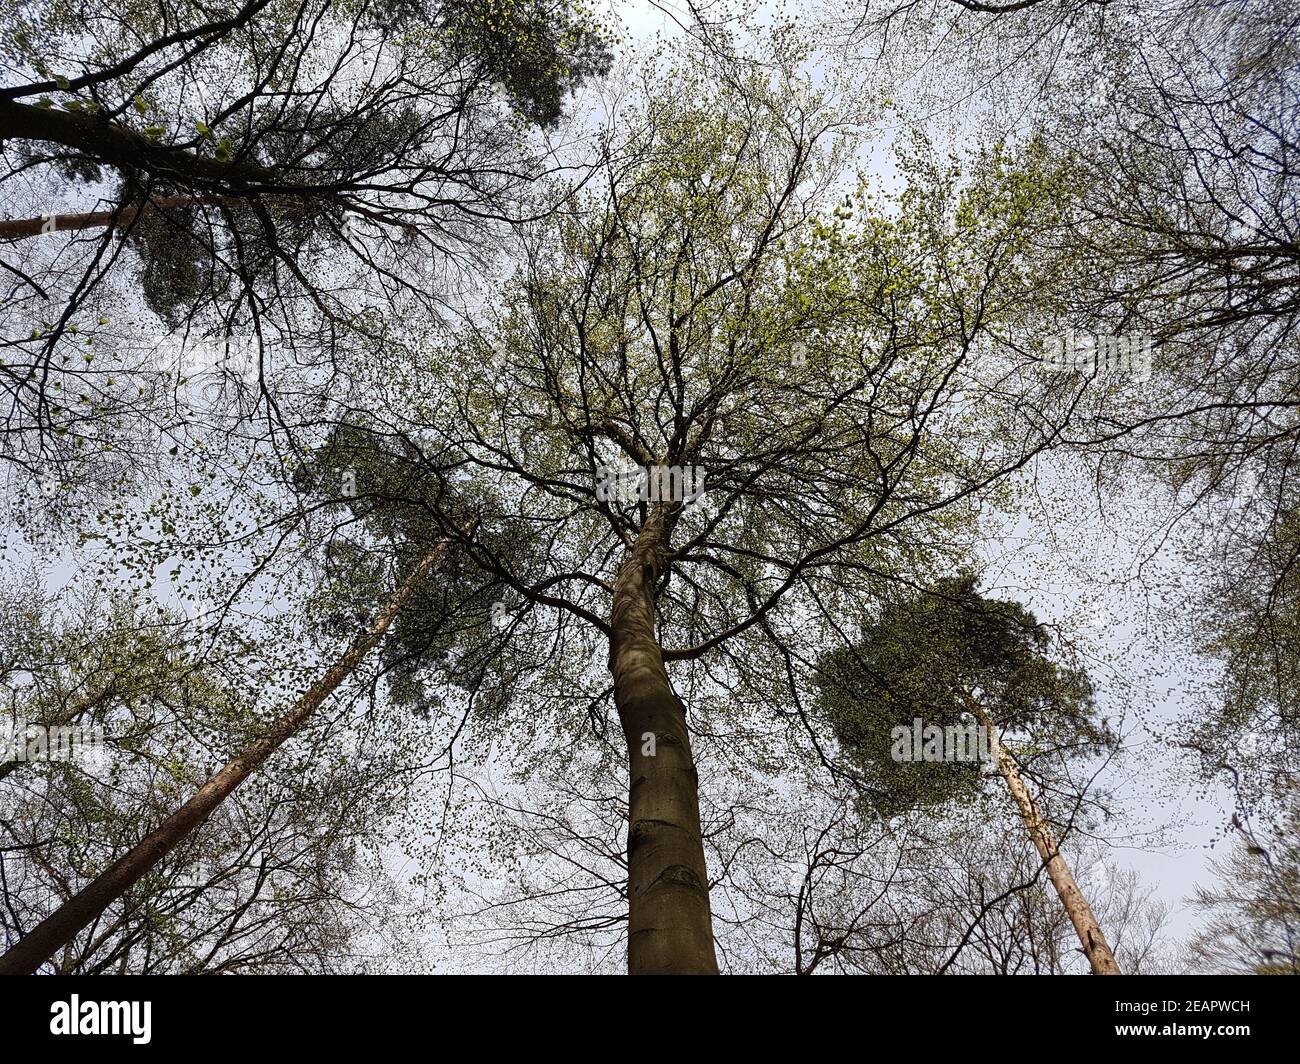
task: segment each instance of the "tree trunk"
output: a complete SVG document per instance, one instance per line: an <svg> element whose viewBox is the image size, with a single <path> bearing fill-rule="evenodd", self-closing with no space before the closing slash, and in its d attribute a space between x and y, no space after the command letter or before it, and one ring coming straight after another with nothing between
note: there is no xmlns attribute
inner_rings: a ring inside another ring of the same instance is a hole
<svg viewBox="0 0 1300 1064"><path fill-rule="evenodd" d="M124 230L140 215L155 210L183 209L190 206L221 202L235 202L229 197L212 197L204 199L182 195L158 197L139 207L125 207L116 212L116 220L113 211L102 211L43 216L21 219L0 220L0 239L9 240L26 239L44 234L111 226Z"/></svg>
<svg viewBox="0 0 1300 1064"><path fill-rule="evenodd" d="M63 145L98 161L130 171L144 168L157 176L187 185L222 192L238 192L308 194L321 191L300 184L286 183L272 171L247 162L224 162L183 149L174 148L119 124L106 121L101 115L38 107L0 99L0 140L14 138Z"/></svg>
<svg viewBox="0 0 1300 1064"><path fill-rule="evenodd" d="M683 705L674 692L666 672L656 632L655 587L667 549L667 506L655 506L616 577L611 617L610 667L613 675L615 700L628 748L629 771L628 894L629 901L628 964L629 974L718 974L712 930L708 879L702 841L698 800L698 778L693 761Z"/></svg>
<svg viewBox="0 0 1300 1064"><path fill-rule="evenodd" d="M290 737L296 733L383 636L409 595L448 549L445 541L427 553L388 601L377 620L355 638L345 653L267 733L238 754L208 781L185 804L123 856L50 915L0 957L0 975L31 974L51 956L71 942L79 932L136 883L205 820L220 803Z"/></svg>
<svg viewBox="0 0 1300 1064"><path fill-rule="evenodd" d="M996 757L1000 771L1017 805L1050 879L1074 927L1094 975L1122 975L1112 951L1088 902L1063 858L1042 814L1027 788L1012 757L1001 743L999 734L988 715L976 699L969 699L968 703L981 725L987 731L990 748Z"/></svg>
<svg viewBox="0 0 1300 1064"><path fill-rule="evenodd" d="M0 222L0 241L20 241L29 237L38 237L43 233L59 233L70 232L74 229L97 229L105 225L114 225L113 211L89 211L80 215L43 215L34 219L7 219ZM117 213L116 228L124 229L132 223L140 213L159 208L170 209L187 207L197 202L193 196L162 196L143 207L124 207Z"/></svg>
<svg viewBox="0 0 1300 1064"><path fill-rule="evenodd" d="M31 218L0 220L0 240L14 241L49 234L111 226L119 230L127 230L136 219L156 211L182 210L193 207L212 206L236 206L249 201L240 197L217 195L194 196L184 195L152 197L139 207L124 207L114 210L30 217ZM300 197L264 196L262 201L272 205L280 213L301 212L307 208L308 202Z"/></svg>

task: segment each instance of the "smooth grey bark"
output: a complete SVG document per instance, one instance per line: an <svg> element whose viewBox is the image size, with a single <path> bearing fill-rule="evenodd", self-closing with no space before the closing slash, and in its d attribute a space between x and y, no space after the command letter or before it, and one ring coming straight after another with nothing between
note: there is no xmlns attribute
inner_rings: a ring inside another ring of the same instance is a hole
<svg viewBox="0 0 1300 1064"><path fill-rule="evenodd" d="M693 761L684 707L667 676L656 631L655 587L667 554L670 506L652 506L649 516L617 574L611 614L610 668L613 675L615 700L628 749L629 767L628 894L629 903L628 968L630 974L718 974L698 801L698 777Z"/></svg>

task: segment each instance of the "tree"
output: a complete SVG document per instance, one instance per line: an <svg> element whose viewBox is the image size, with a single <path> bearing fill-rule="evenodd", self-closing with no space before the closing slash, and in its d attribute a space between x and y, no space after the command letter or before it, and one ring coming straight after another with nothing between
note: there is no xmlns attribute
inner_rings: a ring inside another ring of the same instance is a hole
<svg viewBox="0 0 1300 1064"><path fill-rule="evenodd" d="M79 726L70 758L7 760L0 790L0 920L6 949L165 819L186 792L197 788L224 757L232 736L259 733L259 703L268 689L238 639L196 640L192 624L179 614L143 602L92 595L49 597L29 585L13 585L3 595L6 637L4 679L9 719L0 724L0 739L8 748L10 727L31 746L38 729ZM393 940L405 900L375 855L386 822L400 814L395 798L404 793L389 741L382 756L340 759L331 754L345 725L336 719L332 727L320 728L244 786L41 968L63 974L295 972L371 966L376 941Z"/></svg>
<svg viewBox="0 0 1300 1064"><path fill-rule="evenodd" d="M624 742L628 776L629 969L634 972L715 972L692 723L679 690L696 691L696 713L728 730L740 705L797 704L806 663L799 647L834 637L842 604L876 595L890 579L913 579L955 552L969 498L993 490L1047 442L1009 409L962 421L970 450L956 443L957 404L970 344L993 320L1016 313L1026 284L1020 230L1051 209L1031 156L1017 161L992 152L963 176L918 147L895 216L874 208L865 189L841 199L837 133L848 120L796 74L801 43L778 35L776 72L736 75L702 55L692 70L648 64L637 88L637 104L614 115L600 175L580 196L558 189L562 209L524 235L520 273L503 287L495 321L457 336L454 361L436 376L416 349L394 405L371 411L375 428L472 473L484 530L497 536L508 519L512 543L546 570L523 569L482 537L462 544L478 568L501 581L504 626L533 667L529 733L548 738L525 756L541 757L576 726L562 707L613 700ZM591 662L607 661L606 683L592 688L585 678ZM804 637L788 641L796 617Z"/></svg>
<svg viewBox="0 0 1300 1064"><path fill-rule="evenodd" d="M1107 724L1095 716L1091 684L1082 670L1061 666L1047 657L1048 633L1022 605L985 599L977 591L973 575L942 581L915 598L886 605L853 645L830 653L822 664L823 696L840 740L861 770L869 799L886 816L919 803L935 804L979 791L982 759L945 741L944 729L956 730L972 722L985 734L989 759L994 759L1095 974L1120 974L1115 959L1094 914L1062 856L1051 826L1024 782L1025 771L1003 741L1003 733L1027 732L1043 766L1096 754L1117 743ZM924 761L912 735L914 728L925 737ZM1040 781L1040 792L1057 789Z"/></svg>
<svg viewBox="0 0 1300 1064"><path fill-rule="evenodd" d="M436 319L460 282L457 270L482 270L501 224L530 213L527 191L555 160L529 128L554 126L567 95L609 65L607 33L585 10L549 0L456 0L414 3L365 0L257 0L203 9L163 0L134 8L131 25L115 17L73 18L59 7L23 9L0 38L17 82L0 91L5 201L30 216L0 222L7 280L0 299L13 330L0 342L0 382L7 402L3 458L37 475L87 464L75 448L87 447L99 462L148 469L138 425L156 423L164 438L175 423L166 408L178 382L207 360L212 345L239 345L235 369L274 423L285 400L269 393L271 351L282 368L313 366L316 386L339 375L352 331L365 328L363 291L418 303L421 316ZM166 333L188 348L169 357L157 341ZM162 369L170 371L172 388L158 386Z"/></svg>
<svg viewBox="0 0 1300 1064"><path fill-rule="evenodd" d="M1292 572L1297 561L1295 484L1297 348L1296 214L1300 198L1291 159L1296 149L1296 13L1272 0L1186 0L1150 5L1059 2L976 4L942 2L869 7L845 26L847 55L907 39L918 46L933 75L943 75L943 98L980 129L991 125L1011 140L1030 136L1073 171L1060 230L1039 245L1037 255L1060 266L1042 274L1041 299L1012 363L1031 365L1065 332L1148 338L1152 353L1149 381L1118 389L1104 369L1048 379L1021 373L1027 405L1046 411L1064 446L1088 466L1100 493L1142 484L1154 528L1143 549L1151 561L1163 553L1180 564L1178 593L1151 619L1177 632L1218 669L1190 712L1162 734L1195 753L1201 776L1233 785L1242 815L1293 769L1294 719L1285 709ZM909 48L889 49L905 65L920 62ZM1045 402L1054 393L1070 392L1068 404Z"/></svg>
<svg viewBox="0 0 1300 1064"><path fill-rule="evenodd" d="M1142 476L1163 499L1161 535L1153 537L1152 554L1172 539L1185 566L1179 596L1170 596L1170 617L1221 670L1187 715L1169 730L1172 739L1195 753L1203 779L1225 778L1236 791L1239 814L1246 815L1294 770L1295 720L1285 709L1297 507L1293 470L1298 432L1294 398L1300 361L1296 329L1300 298L1294 266L1297 184L1285 161L1295 148L1294 14L1269 3L1172 6L1155 33L1121 49L1089 106L1044 116L1052 149L1078 160L1077 250L1061 290L1049 299L1057 313L1096 331L1143 331L1155 338L1155 361L1140 403L1121 403L1099 394L1068 435L1108 486Z"/></svg>
<svg viewBox="0 0 1300 1064"><path fill-rule="evenodd" d="M1188 946L1189 961L1197 970L1220 973L1273 975L1300 974L1300 851L1296 843L1296 830L1300 825L1300 811L1295 800L1295 782L1291 781L1288 805L1279 819L1266 830L1256 830L1234 815L1235 834L1230 855L1213 866L1223 883L1214 887L1199 887L1191 899L1192 905L1209 919L1205 927Z"/></svg>
<svg viewBox="0 0 1300 1064"><path fill-rule="evenodd" d="M274 725L237 753L171 815L20 938L0 958L0 974L26 974L34 971L56 952L69 946L75 936L151 871L208 818L242 782L303 727L340 684L347 679L374 646L379 642L416 586L434 571L446 552L445 542L428 551L406 575L369 626L358 633L340 659L318 679Z"/></svg>

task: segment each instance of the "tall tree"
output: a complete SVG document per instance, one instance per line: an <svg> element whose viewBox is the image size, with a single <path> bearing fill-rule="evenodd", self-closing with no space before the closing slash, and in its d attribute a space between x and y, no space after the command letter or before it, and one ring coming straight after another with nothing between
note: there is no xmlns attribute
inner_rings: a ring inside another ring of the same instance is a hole
<svg viewBox="0 0 1300 1064"><path fill-rule="evenodd" d="M102 463L149 468L138 423L172 426L158 372L170 369L172 385L206 363L227 363L227 340L235 339L243 391L260 395L268 421L280 419L285 398L269 395L272 351L279 368L315 366L315 385L337 376L350 345L341 334L364 329L366 303L404 297L422 318L437 318L468 272L482 270L502 223L529 214L529 187L557 161L533 128L554 126L568 94L608 65L608 32L582 9L550 0L416 2L257 0L201 8L162 0L133 7L129 26L112 13L82 18L57 5L25 7L6 23L0 45L11 65L11 83L0 91L1 181L8 209L28 215L0 222L5 271L0 296L12 328L0 343L0 382L7 408L0 457L38 474L85 465L83 447ZM183 359L157 348L169 332L188 346Z"/></svg>
<svg viewBox="0 0 1300 1064"><path fill-rule="evenodd" d="M970 345L991 322L1016 313L1027 287L1021 230L1051 211L1050 174L1035 174L1036 161L990 153L965 176L919 147L907 163L911 185L896 204L876 209L865 188L843 198L839 134L855 101L814 92L797 72L802 42L777 34L777 69L740 75L702 55L692 70L651 60L612 123L600 177L552 219L531 229L522 245L523 268L501 293L495 321L457 337L456 375L430 376L417 350L399 388L403 403L372 412L375 425L473 473L486 531L508 518L512 542L546 563L544 574L524 571L483 539L463 543L478 567L500 579L502 623L539 666L531 728L548 735L573 731L561 697L599 654L608 669L604 689L584 687L581 702L612 699L624 743L628 777L628 963L632 972L714 972L715 961L691 714L729 730L746 700L770 707L799 700L804 646L835 635L840 605L953 558L974 496L994 490L1047 442L1029 422L993 402L974 414L958 410ZM696 692L690 715L679 691Z"/></svg>
<svg viewBox="0 0 1300 1064"><path fill-rule="evenodd" d="M1091 684L1082 671L1058 665L1047 656L1048 634L1032 615L1018 604L985 599L977 592L973 575L941 582L918 597L888 604L864 628L860 641L829 655L823 666L823 695L844 747L861 768L869 798L886 816L900 808L951 800L979 789L983 765L965 741L961 750L943 733L975 723L983 733L984 749L995 762L1095 974L1120 974L1113 952L1065 860L1041 804L1025 785L1026 772L1003 740L1003 733L1026 733L1042 767L1101 752L1117 741L1094 709ZM914 726L926 745L917 750Z"/></svg>
<svg viewBox="0 0 1300 1064"><path fill-rule="evenodd" d="M430 548L407 572L373 621L355 636L344 653L275 723L243 748L164 821L27 932L0 957L0 974L25 974L33 972L58 951L67 948L78 933L139 882L207 820L226 798L289 739L299 732L337 688L345 681L380 641L413 591L434 572L449 548L445 542Z"/></svg>
<svg viewBox="0 0 1300 1064"><path fill-rule="evenodd" d="M6 949L170 814L185 791L199 787L226 750L232 733L258 731L258 701L265 690L230 639L208 642L198 654L192 626L176 613L93 595L70 601L51 600L29 585L5 589L6 651L3 672L9 720L0 722L4 742L12 723L21 752L42 754L57 743L33 742L40 733L74 727L71 756L52 760L17 758L0 764L0 926ZM61 974L291 972L323 972L365 965L370 942L402 912L399 891L371 856L381 837L378 826L395 815L390 795L400 794L387 758L341 759L323 756L318 736L241 789L41 968ZM10 670L10 649L21 655L22 670Z"/></svg>
<svg viewBox="0 0 1300 1064"><path fill-rule="evenodd" d="M1219 674L1172 730L1177 742L1194 752L1203 775L1236 788L1240 814L1294 768L1295 716L1275 707L1285 704L1292 574L1297 559L1295 455L1300 432L1295 396L1300 360L1296 217L1300 215L1300 187L1293 162L1299 125L1297 11L1275 0L1178 0L1142 5L1051 0L1006 4L939 0L933 3L871 5L845 22L843 12L827 12L843 29L854 69L885 44L911 43L882 57L890 72L928 64L922 84L943 94L916 102L913 115L940 102L961 112L963 129L994 124L1007 136L1033 136L1074 171L1061 230L1040 245L1038 255L1060 263L1055 274L1044 273L1039 310L1027 320L1020 353L992 368L1000 375L1043 359L1050 341L1068 332L1150 338L1150 377L1138 389L1116 388L1104 367L1081 365L1073 375L1021 375L1028 405L1046 409L1044 395L1070 391L1071 401L1054 409L1053 426L1105 493L1140 483L1154 531L1142 549L1179 564L1179 592L1155 618L1216 665Z"/></svg>

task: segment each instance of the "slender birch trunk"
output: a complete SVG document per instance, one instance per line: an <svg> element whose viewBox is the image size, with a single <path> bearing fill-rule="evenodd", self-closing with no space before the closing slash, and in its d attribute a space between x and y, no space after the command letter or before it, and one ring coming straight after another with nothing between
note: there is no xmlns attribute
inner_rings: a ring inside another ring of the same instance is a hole
<svg viewBox="0 0 1300 1064"><path fill-rule="evenodd" d="M674 692L666 672L656 632L655 586L667 549L667 507L655 506L616 577L611 618L610 668L613 675L615 700L627 745L629 760L628 894L629 900L628 969L630 974L718 974L712 930L709 889L698 806L698 777L693 761L683 704Z"/></svg>
<svg viewBox="0 0 1300 1064"><path fill-rule="evenodd" d="M447 549L446 541L427 553L388 601L378 618L355 638L347 650L325 674L305 692L293 707L266 733L234 757L169 818L38 925L0 957L0 975L29 974L74 939L77 934L136 883L205 820L229 794L304 725L342 681L348 677L382 637L414 589L437 563Z"/></svg>
<svg viewBox="0 0 1300 1064"><path fill-rule="evenodd" d="M1012 757L1000 741L1000 736L991 719L976 699L968 699L968 704L987 734L991 750L996 757L999 769L1016 803L1055 890L1073 925L1094 975L1122 975L1112 951L1088 902L1064 859L1040 809L1029 792Z"/></svg>

